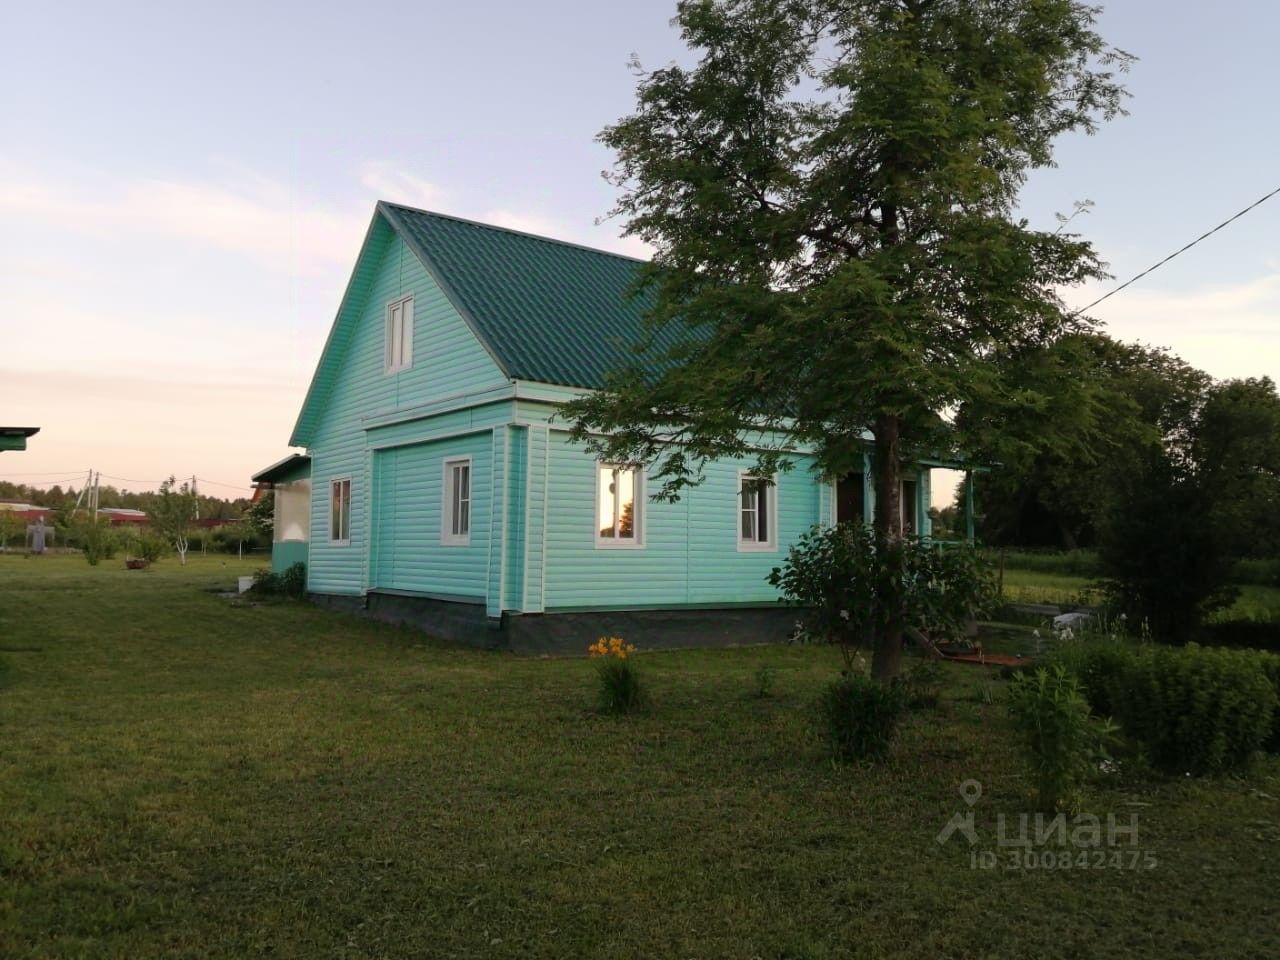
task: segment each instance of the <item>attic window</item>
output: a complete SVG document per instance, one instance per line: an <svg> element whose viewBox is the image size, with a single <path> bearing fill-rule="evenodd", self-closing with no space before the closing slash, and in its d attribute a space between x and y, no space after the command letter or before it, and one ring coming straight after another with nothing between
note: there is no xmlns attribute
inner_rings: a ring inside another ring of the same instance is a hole
<svg viewBox="0 0 1280 960"><path fill-rule="evenodd" d="M385 339L385 373L390 374L412 367L413 333L413 297L410 295L388 303L386 310Z"/></svg>

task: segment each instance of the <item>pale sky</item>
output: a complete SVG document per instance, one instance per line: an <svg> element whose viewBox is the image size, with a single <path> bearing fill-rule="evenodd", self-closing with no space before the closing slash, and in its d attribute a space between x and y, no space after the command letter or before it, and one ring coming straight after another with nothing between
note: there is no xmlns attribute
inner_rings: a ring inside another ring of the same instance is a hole
<svg viewBox="0 0 1280 960"><path fill-rule="evenodd" d="M592 137L632 107L634 82L625 62L634 51L650 67L680 55L668 0L548 0L538 3L466 3L9 4L0 20L6 47L0 62L0 424L42 427L25 453L0 453L0 478L46 485L97 470L136 481L197 474L210 494L247 492L249 474L281 457L376 199L389 199L629 253L643 252L617 236L618 224L595 225L614 197L599 175L611 159ZM1059 146L1059 168L1037 175L1024 194L1023 213L1038 226L1086 198L1097 206L1074 224L1093 241L1120 281L1128 278L1280 184L1280 68L1274 51L1280 8L1270 0L1112 0L1100 26L1109 41L1141 57L1129 78L1131 116ZM1167 346L1215 376L1280 375L1280 197L1095 310L1113 336ZM1094 300L1102 288L1072 292L1073 306Z"/></svg>

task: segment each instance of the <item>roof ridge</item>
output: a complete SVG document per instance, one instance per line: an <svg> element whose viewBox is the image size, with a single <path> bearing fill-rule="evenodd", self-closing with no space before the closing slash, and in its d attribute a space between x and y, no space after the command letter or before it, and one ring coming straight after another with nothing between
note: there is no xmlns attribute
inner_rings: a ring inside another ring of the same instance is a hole
<svg viewBox="0 0 1280 960"><path fill-rule="evenodd" d="M420 208L385 200L379 200L377 204L417 214L449 220L469 226L518 236L543 242L640 264L647 264L652 261L583 244L459 216Z"/></svg>

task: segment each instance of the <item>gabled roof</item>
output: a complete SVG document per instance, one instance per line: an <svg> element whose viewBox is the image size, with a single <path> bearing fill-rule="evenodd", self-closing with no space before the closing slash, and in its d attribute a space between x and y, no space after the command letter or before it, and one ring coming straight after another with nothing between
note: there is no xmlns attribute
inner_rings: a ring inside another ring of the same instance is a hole
<svg viewBox="0 0 1280 960"><path fill-rule="evenodd" d="M630 348L645 336L644 317L653 305L651 292L634 293L634 284L645 261L540 236L380 201L290 445L305 446L341 361L351 330L363 309L376 256L392 231L401 238L430 274L508 379L592 389L602 387L606 374L629 358ZM664 329L654 345L661 349L675 343L677 332Z"/></svg>
<svg viewBox="0 0 1280 960"><path fill-rule="evenodd" d="M643 318L652 305L651 293L632 294L641 260L535 235L384 202L380 207L511 379L597 389L644 333Z"/></svg>

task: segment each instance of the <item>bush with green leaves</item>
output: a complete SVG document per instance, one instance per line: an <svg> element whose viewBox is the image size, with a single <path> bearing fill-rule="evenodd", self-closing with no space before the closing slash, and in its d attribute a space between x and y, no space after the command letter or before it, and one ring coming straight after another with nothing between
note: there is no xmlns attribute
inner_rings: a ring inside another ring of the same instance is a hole
<svg viewBox="0 0 1280 960"><path fill-rule="evenodd" d="M1204 648L1192 644L1181 650L1159 648L1142 651L1120 672L1110 687L1115 714L1126 734L1139 743L1154 767L1166 773L1199 775L1242 769L1272 735L1272 722L1277 706L1277 695L1256 653Z"/></svg>
<svg viewBox="0 0 1280 960"><path fill-rule="evenodd" d="M1110 724L1094 720L1077 677L1060 664L1015 674L1009 686L1009 710L1035 783L1038 810L1047 813L1073 809L1077 805L1078 791L1111 732Z"/></svg>
<svg viewBox="0 0 1280 960"><path fill-rule="evenodd" d="M902 684L880 684L862 672L850 671L824 689L819 705L823 726L837 759L848 762L881 760L887 756L901 720L907 709L907 694Z"/></svg>
<svg viewBox="0 0 1280 960"><path fill-rule="evenodd" d="M255 594L263 596L282 596L299 599L306 595L307 579L306 564L301 561L293 564L281 573L277 574L266 568L254 572L254 582L251 589Z"/></svg>
<svg viewBox="0 0 1280 960"><path fill-rule="evenodd" d="M1062 667L1076 677L1093 713L1101 717L1115 716L1116 710L1113 698L1119 680L1137 655L1137 649L1130 643L1120 639L1094 638L1076 642L1064 641L1059 643L1045 660L1049 665Z"/></svg>
<svg viewBox="0 0 1280 960"><path fill-rule="evenodd" d="M1266 652L1256 654L1259 668L1267 679L1277 700L1276 707L1273 711L1270 730L1262 746L1265 751L1273 754L1280 753L1280 655Z"/></svg>
<svg viewBox="0 0 1280 960"><path fill-rule="evenodd" d="M897 617L937 640L961 636L970 620L995 607L998 589L989 568L969 545L949 545L945 548L921 538L906 538L895 545L899 552L895 563L889 561L890 550L878 543L875 533L865 525L844 523L831 527L812 526L790 549L782 567L774 568L767 581L781 592L783 601L799 607L804 635L838 645L845 659L845 672L851 672L856 648L871 642L877 627Z"/></svg>
<svg viewBox="0 0 1280 960"><path fill-rule="evenodd" d="M115 555L118 545L118 538L109 523L89 520L81 524L77 531L77 536L87 562L92 566L96 566L104 559L112 559Z"/></svg>
<svg viewBox="0 0 1280 960"><path fill-rule="evenodd" d="M149 563L155 563L165 556L169 548L167 541L162 537L147 528L141 532L134 543L133 548L138 558L145 560Z"/></svg>

